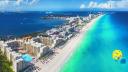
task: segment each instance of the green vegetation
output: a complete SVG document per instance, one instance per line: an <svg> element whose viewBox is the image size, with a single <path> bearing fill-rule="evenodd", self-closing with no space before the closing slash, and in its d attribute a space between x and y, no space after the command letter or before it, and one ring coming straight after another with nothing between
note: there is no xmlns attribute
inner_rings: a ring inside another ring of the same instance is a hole
<svg viewBox="0 0 128 72"><path fill-rule="evenodd" d="M13 62L8 61L7 57L5 57L7 56L3 54L1 50L0 51L0 72L13 72L12 67L11 69L12 63Z"/></svg>

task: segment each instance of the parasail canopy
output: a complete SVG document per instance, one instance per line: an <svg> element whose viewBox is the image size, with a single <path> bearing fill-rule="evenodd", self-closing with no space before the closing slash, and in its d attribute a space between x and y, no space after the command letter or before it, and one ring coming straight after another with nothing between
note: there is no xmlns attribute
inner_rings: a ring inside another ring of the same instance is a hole
<svg viewBox="0 0 128 72"><path fill-rule="evenodd" d="M112 58L115 60L120 60L122 58L122 54L121 50L114 50L112 54Z"/></svg>

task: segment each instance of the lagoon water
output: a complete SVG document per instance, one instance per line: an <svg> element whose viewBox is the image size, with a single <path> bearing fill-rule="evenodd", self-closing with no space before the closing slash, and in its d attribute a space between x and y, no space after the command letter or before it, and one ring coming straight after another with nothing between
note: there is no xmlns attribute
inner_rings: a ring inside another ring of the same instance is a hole
<svg viewBox="0 0 128 72"><path fill-rule="evenodd" d="M63 25L65 21L61 19L44 19L40 17L42 17L46 15L46 14L38 12L25 12L21 13L13 12L7 12L3 13L0 13L0 36L9 36L7 35L19 36L27 34L34 32L46 31L46 30L59 26L59 25Z"/></svg>
<svg viewBox="0 0 128 72"><path fill-rule="evenodd" d="M78 45L76 50L71 57L64 65L60 71L61 72L128 72L128 68L127 70L128 64L128 12L117 12L113 13L107 14L102 17L95 22L94 26L89 29L86 33L82 41ZM118 49L122 51L123 53L123 59L127 60L126 61L126 63L122 64L120 60L118 61L113 60L112 57L112 52L116 49Z"/></svg>
<svg viewBox="0 0 128 72"><path fill-rule="evenodd" d="M41 17L52 16L79 16L77 15L82 16L86 16L91 12L52 12L50 13L46 12L42 12L36 11L38 12L34 11L36 12L32 11L34 12L0 12L0 36L9 36L7 35L19 36L35 32L45 31L58 26L61 25L63 25L65 22L65 20L61 19L44 19Z"/></svg>

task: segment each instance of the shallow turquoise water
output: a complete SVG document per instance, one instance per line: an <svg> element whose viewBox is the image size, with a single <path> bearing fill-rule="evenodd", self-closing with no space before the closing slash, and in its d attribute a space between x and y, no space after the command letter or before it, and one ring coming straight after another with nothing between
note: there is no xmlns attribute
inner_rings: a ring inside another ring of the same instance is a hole
<svg viewBox="0 0 128 72"><path fill-rule="evenodd" d="M128 68L128 64L126 61L126 64L121 64L120 61L114 61L112 58L112 54L113 50L118 49L120 49L123 53L123 58L125 58L127 62L128 56L128 33L127 29L128 29L126 26L128 25L122 24L123 25L115 24L118 22L114 22L113 18L112 20L112 15L104 15L104 16L100 18L95 22L94 26L90 28L83 39L79 45L78 43L77 49L74 53L72 57L67 61L63 67L60 72L128 72L127 66Z"/></svg>

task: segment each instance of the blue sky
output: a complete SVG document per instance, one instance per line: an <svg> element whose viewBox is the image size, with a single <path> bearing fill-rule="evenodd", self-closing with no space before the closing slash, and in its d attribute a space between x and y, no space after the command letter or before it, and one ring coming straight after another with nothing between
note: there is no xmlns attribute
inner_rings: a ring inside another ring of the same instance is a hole
<svg viewBox="0 0 128 72"><path fill-rule="evenodd" d="M33 11L69 11L74 10L72 11L79 10L77 11L82 10L88 10L95 9L104 10L102 9L111 10L128 10L127 8L128 6L128 0L0 0L0 11L30 11L28 10Z"/></svg>

